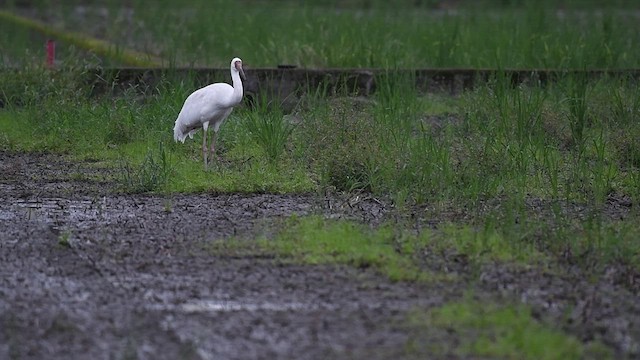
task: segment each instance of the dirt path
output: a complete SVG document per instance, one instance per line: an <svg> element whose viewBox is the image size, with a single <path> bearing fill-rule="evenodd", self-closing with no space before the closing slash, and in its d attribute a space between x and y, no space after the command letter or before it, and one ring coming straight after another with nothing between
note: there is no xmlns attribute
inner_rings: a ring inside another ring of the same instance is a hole
<svg viewBox="0 0 640 360"><path fill-rule="evenodd" d="M134 196L113 194L113 184L105 181L88 181L69 174L97 172L88 164L71 164L53 155L0 154L0 358L193 359L306 359L339 358L374 359L424 357L430 340L454 348L459 342L455 334L439 328L422 334L404 325L410 310L430 308L461 297L470 287L481 297L519 299L534 306L543 317L551 317L583 340L601 339L623 356L639 356L640 302L631 287L618 283L626 274L613 274L596 282L584 280L578 270L561 275L494 265L473 271L455 264L453 259L438 259L463 272L460 282L424 285L392 283L370 271L337 266L307 266L284 264L267 257L216 256L202 246L211 240L254 234L271 221L294 214L320 213L376 221L386 214L383 204L364 201L347 210L326 204L336 199L320 199L315 195L216 195ZM417 338L428 343L417 350L408 350L407 344Z"/></svg>

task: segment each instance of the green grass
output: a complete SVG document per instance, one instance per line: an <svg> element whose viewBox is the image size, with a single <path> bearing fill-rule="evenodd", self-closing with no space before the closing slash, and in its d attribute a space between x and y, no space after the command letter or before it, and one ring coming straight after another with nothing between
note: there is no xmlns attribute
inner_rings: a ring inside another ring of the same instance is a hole
<svg viewBox="0 0 640 360"><path fill-rule="evenodd" d="M325 219L319 216L293 217L276 225L278 230L268 229L271 235L260 238L257 243L245 241L241 239L217 240L208 244L210 250L216 254L248 254L265 253L277 255L281 260L309 264L344 264L362 268L371 268L395 281L415 281L452 280L456 277L434 273L423 265L425 260L419 255L426 251L438 253L454 249L458 255L467 258L470 265L478 265L490 262L504 262L524 264L530 264L548 261L547 257L535 249L531 244L527 246L520 241L512 241L510 237L495 228L487 228L483 232L464 225L449 225L440 230L423 230L418 234L393 224L386 224L374 229L354 221Z"/></svg>
<svg viewBox="0 0 640 360"><path fill-rule="evenodd" d="M271 236L264 236L255 243L241 239L219 240L209 243L208 248L215 254L246 254L265 253L277 255L282 261L291 261L308 264L345 264L360 268L371 268L395 281L417 281L452 280L457 278L453 275L449 276L435 273L421 265L425 260L419 255L426 250L437 253L455 248L457 254L467 258L472 266L494 261L526 264L543 260L545 257L530 246L526 248L521 243L511 242L507 237L495 230L477 231L467 226L451 225L442 230L424 230L417 234L392 224L383 225L375 229L353 221L324 219L318 216L301 217L293 217L277 225L277 231Z"/></svg>
<svg viewBox="0 0 640 360"><path fill-rule="evenodd" d="M43 37L0 21L0 55L4 65L24 64L16 72L0 72L0 150L61 153L75 161L91 160L116 171L122 192L269 192L276 193L309 192L368 193L391 203L393 219L376 228L352 221L330 220L316 216L287 219L256 240L230 239L212 241L206 245L214 254L275 255L280 261L313 264L340 264L372 269L395 281L461 281L437 268L426 254L445 261L452 255L472 269L460 275L473 277L482 264L504 263L563 271L563 263L578 264L597 277L609 264L640 272L640 230L637 205L640 200L640 90L635 79L617 78L588 79L570 76L546 85L533 83L514 87L503 74L456 97L416 93L412 78L392 71L402 67L503 67L614 68L637 67L640 57L638 21L615 9L592 2L571 2L568 7L585 10L559 18L550 3L515 2L488 12L468 4L457 14L433 15L429 8L405 6L390 8L377 1L365 9L355 0L338 9L329 0L301 6L285 1L274 4L194 1L189 8L167 3L134 2L133 20L105 24L104 39L166 58L174 64L227 66L230 58L239 54L252 67L291 63L303 66L382 67L389 70L377 77L375 94L365 101L323 92L322 88L304 97L296 114L300 121L293 127L276 104L263 103L256 109L239 107L219 130L219 161L208 172L202 168L201 134L181 145L173 141L171 128L186 96L201 85L193 79L166 79L146 93L133 88L115 96L96 96L82 79L88 67L104 61L78 53L63 43L59 50L65 65L53 73L37 65L43 57ZM465 340L453 355L498 358L582 358L595 349L533 319L529 308L465 301L417 314L410 325L422 330L431 326L451 328ZM64 15L66 5L50 8L45 0L38 11L59 11L66 30L91 32L81 20ZM632 204L628 209L610 200L625 199ZM435 225L436 229L419 227L421 220ZM116 2L107 4L110 12L119 12ZM58 239L61 246L70 245L66 235Z"/></svg>
<svg viewBox="0 0 640 360"><path fill-rule="evenodd" d="M0 146L5 150L51 152L65 153L78 159L88 158L103 159L120 170L123 189L127 191L190 192L204 191L221 192L239 191L244 192L307 192L315 189L314 183L301 166L296 166L288 156L279 156L278 161L262 152L261 143L254 140L244 120L250 117L258 118L270 115L239 108L223 126L220 136L222 159L210 172L203 172L201 148L201 131L194 140L182 145L173 142L171 128L189 89L178 87L161 89L159 95L152 96L148 102L137 101L133 92L125 93L122 97L111 99L88 99L77 79L64 72L55 74L35 69L17 74L28 80L22 83L14 77L0 88L8 101L8 107L0 113L0 138L5 139Z"/></svg>
<svg viewBox="0 0 640 360"><path fill-rule="evenodd" d="M640 110L637 87L630 79L606 78L584 82L570 77L545 87L534 85L513 87L501 76L455 99L417 93L409 84L414 80L391 72L379 76L379 89L369 101L330 97L320 91L305 98L298 112L300 123L294 127L286 122L278 105L236 109L220 130L218 151L221 159L210 171L203 171L200 134L183 144L173 143L171 131L175 117L194 84L167 79L141 101L134 88L115 98L88 97L89 89L80 81L84 68L79 65L55 73L36 68L5 74L0 89L7 106L0 112L0 147L12 151L42 151L64 153L76 159L98 159L119 172L123 192L313 192L329 188L342 192L364 191L392 200L399 215L427 204L435 217L444 212L465 213L463 225L485 230L461 230L454 218L454 229L445 242L459 251L475 253L478 243L498 261L535 261L533 257L520 255L542 253L589 253L594 261L616 262L624 257L624 263L638 268L637 249L619 232L607 229L612 220L601 214L610 196L640 201ZM618 225L634 235L638 227L626 226L639 216L634 206ZM541 215L528 207L532 200L546 205ZM582 214L564 213L563 209L584 207ZM584 246L595 242L575 237L582 232L587 239L597 239L597 246ZM573 230L564 234L558 229L563 227Z"/></svg>
<svg viewBox="0 0 640 360"><path fill-rule="evenodd" d="M427 253L458 257L472 269L477 269L480 265L498 263L519 266L539 266L553 270L558 267L554 259L569 258L572 262L579 260L592 273L597 274L608 263L640 270L640 247L635 240L640 234L640 228L637 224L622 221L609 223L593 221L582 224L568 224L549 226L543 223L532 222L521 225L496 224L495 220L484 219L484 229L460 224L446 224L435 230L423 229L417 233L397 224L387 223L375 229L353 221L324 219L318 216L292 218L277 224L274 231L272 223L267 227L268 235L261 236L256 243L239 239L215 240L207 245L214 254L274 254L282 260L308 264L344 264L362 268L371 268L395 281L412 281L454 280L456 276L449 276L435 272L430 267L430 259L420 255Z"/></svg>
<svg viewBox="0 0 640 360"><path fill-rule="evenodd" d="M248 131L251 137L262 149L271 163L276 163L285 151L286 146L295 126L287 121L282 110L277 105L273 109L274 104L270 104L264 95L258 100L257 109L247 114L245 123Z"/></svg>
<svg viewBox="0 0 640 360"><path fill-rule="evenodd" d="M350 5L338 12L326 6L294 6L287 2L268 9L259 4L240 14L238 4L221 2L220 8L229 10L228 24L250 23L228 36L223 29L206 37L203 17L211 15L208 4L193 2L194 11L186 22L183 7L152 7L148 13L133 10L145 25L136 35L168 37L166 43L174 47L176 60L226 65L231 50L257 43L262 45L252 51L264 66L274 62L290 62L313 66L381 66L389 69L376 78L376 93L365 101L323 93L323 87L303 97L296 115L300 120L295 126L287 122L279 105L264 101L255 109L241 107L235 110L219 131L219 162L204 172L201 155L201 133L184 144L173 143L171 129L186 96L201 85L193 79L166 78L151 92L132 88L117 96L96 96L82 79L90 64L81 58L67 61L60 70L52 72L32 64L0 75L0 148L10 151L45 151L65 154L76 160L96 159L118 171L122 192L312 192L317 191L366 192L391 201L399 218L417 209L430 209L424 215L444 219L431 244L493 261L538 262L544 255L571 256L600 264L620 262L639 269L638 249L630 239L638 233L636 205L640 198L640 91L634 78L587 78L569 75L545 86L536 83L514 86L502 73L456 98L415 92L413 77L394 72L395 67L434 66L506 66L613 67L636 66L635 47L626 46L637 37L637 24L628 24L625 15L608 8L598 16L588 8L580 21L570 14L561 22L549 7L508 7L496 10L491 17L470 7L456 15L425 19L425 8L388 9L379 4L362 11ZM368 261L389 274L406 266L379 254L390 253L394 247L380 245ZM606 216L609 198L626 198L634 204L620 221ZM279 33L270 31L275 19L291 27L281 38L263 39ZM582 21L591 24L590 31L581 32ZM17 33L28 44L29 34ZM206 25L216 24L216 12ZM119 32L112 29L105 33L115 37ZM180 26L186 31L174 32L172 26ZM543 204L541 209L531 208L531 203ZM0 37L12 49L10 38ZM180 36L193 36L191 43Z"/></svg>
<svg viewBox="0 0 640 360"><path fill-rule="evenodd" d="M442 13L433 11L433 2L422 2L427 6L415 6L409 0L391 7L385 2L371 1L348 4L322 1L300 3L287 1L273 3L199 0L191 2L186 6L166 1L157 2L139 1L131 4L131 15L122 9L119 2L107 2L105 6L111 16L103 18L89 8L84 18L74 15L72 2L53 6L47 1L40 2L35 13L56 18L67 31L87 33L115 44L122 49L132 48L161 57L172 64L226 66L231 58L240 55L248 66L256 67L294 64L305 67L458 67L573 68L630 68L638 66L640 33L637 19L627 11L632 6L627 3L569 1L562 4L565 11L560 15L554 2L512 1L465 2L457 12ZM30 44L30 54L42 53L42 43L0 37L4 49L24 49L24 44ZM10 51L15 55L20 55L20 51Z"/></svg>
<svg viewBox="0 0 640 360"><path fill-rule="evenodd" d="M584 344L576 338L536 320L527 306L521 305L512 305L502 306L470 299L459 302L449 303L426 312L416 310L408 317L408 326L428 333L435 328L443 328L458 335L462 342L453 348L446 348L444 344L431 344L430 352L434 354L490 358L519 359L581 359L590 358L597 359L612 358L613 354L603 345L599 343ZM409 348L428 346L417 335L409 340Z"/></svg>
<svg viewBox="0 0 640 360"><path fill-rule="evenodd" d="M67 44L95 53L96 55L115 59L119 62L129 66L152 67L161 65L161 60L150 55L122 48L103 40L89 37L79 32L74 33L57 29L45 23L2 10L0 10L0 22L13 24L17 28L25 28L49 37L57 39Z"/></svg>
<svg viewBox="0 0 640 360"><path fill-rule="evenodd" d="M70 239L72 235L73 234L69 231L65 231L58 236L58 245L59 245L64 248L71 248L71 244Z"/></svg>
<svg viewBox="0 0 640 360"><path fill-rule="evenodd" d="M444 226L441 233L436 233L437 238L434 242L439 249L455 249L458 253L469 257L471 263L477 263L489 261L532 264L546 261L546 256L537 250L532 240L534 232L525 226L497 226L487 219L483 229L475 229L471 227L450 225Z"/></svg>
<svg viewBox="0 0 640 360"><path fill-rule="evenodd" d="M425 281L433 278L428 273L421 271L411 257L414 251L425 239L398 233L391 227L384 227L377 229L369 229L364 225L349 221L332 221L315 216L301 218L291 217L278 226L279 230L273 237L262 237L255 243L236 239L215 241L208 244L208 248L215 254L225 254L230 252L243 253L267 253L277 255L283 262L291 261L308 264L344 264L362 268L371 268L387 276L393 281Z"/></svg>

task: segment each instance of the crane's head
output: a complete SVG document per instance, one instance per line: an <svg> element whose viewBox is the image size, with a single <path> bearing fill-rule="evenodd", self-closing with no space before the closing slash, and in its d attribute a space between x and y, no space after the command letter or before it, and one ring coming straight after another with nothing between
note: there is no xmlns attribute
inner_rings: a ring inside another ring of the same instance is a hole
<svg viewBox="0 0 640 360"><path fill-rule="evenodd" d="M239 73L242 80L246 80L246 79L242 66L242 61L241 59L236 57L231 62L231 71L234 72L234 71Z"/></svg>

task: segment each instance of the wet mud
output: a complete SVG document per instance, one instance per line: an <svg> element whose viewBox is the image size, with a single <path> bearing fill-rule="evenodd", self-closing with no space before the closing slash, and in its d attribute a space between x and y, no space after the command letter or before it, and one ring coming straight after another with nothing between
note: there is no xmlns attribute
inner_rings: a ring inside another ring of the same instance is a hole
<svg viewBox="0 0 640 360"><path fill-rule="evenodd" d="M458 272L459 279L425 284L393 283L369 269L334 266L296 265L270 257L217 253L206 250L208 242L235 237L251 238L276 221L292 215L320 214L377 223L389 216L389 207L379 200L364 197L357 202L319 195L225 194L137 195L117 194L115 185L99 175L103 171L89 163L72 163L57 155L0 153L0 358L30 359L272 359L276 358L315 359L457 358L458 335L445 329L422 329L405 325L412 311L428 309L463 298L471 290L476 296L494 301L521 301L531 305L542 321L550 321L585 342L600 340L621 357L639 357L640 307L636 275L612 267L605 276L590 280L581 269L569 266L561 272L496 264L473 268L457 256L424 252L424 262L431 264L431 271ZM429 354L435 345L445 353ZM407 346L418 339L423 343L419 346Z"/></svg>

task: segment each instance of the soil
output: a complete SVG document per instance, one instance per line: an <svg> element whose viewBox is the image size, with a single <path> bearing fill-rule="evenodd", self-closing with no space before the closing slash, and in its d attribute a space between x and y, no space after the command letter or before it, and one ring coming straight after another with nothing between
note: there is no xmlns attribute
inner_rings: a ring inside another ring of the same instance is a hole
<svg viewBox="0 0 640 360"><path fill-rule="evenodd" d="M336 196L252 194L125 195L117 193L115 184L105 179L110 174L90 163L74 163L56 155L0 152L0 358L41 359L276 359L362 359L460 357L454 348L463 341L454 331L406 325L411 313L462 299L471 291L477 297L496 302L518 301L531 305L537 318L573 334L586 343L601 340L617 357L640 358L640 311L638 276L622 267L609 267L603 276L595 278L578 267L566 263L559 269L527 268L505 264L487 264L475 269L461 256L424 251L423 261L433 271L458 273L454 280L421 284L390 281L371 270L339 266L297 265L268 256L254 256L211 252L205 245L211 241L236 237L251 238L281 219L293 215L322 214L333 217L347 217L374 224L388 218L391 209L380 200L364 197L358 201L345 201ZM616 202L608 210L618 216L628 208ZM433 348L446 349L435 356L428 351Z"/></svg>

